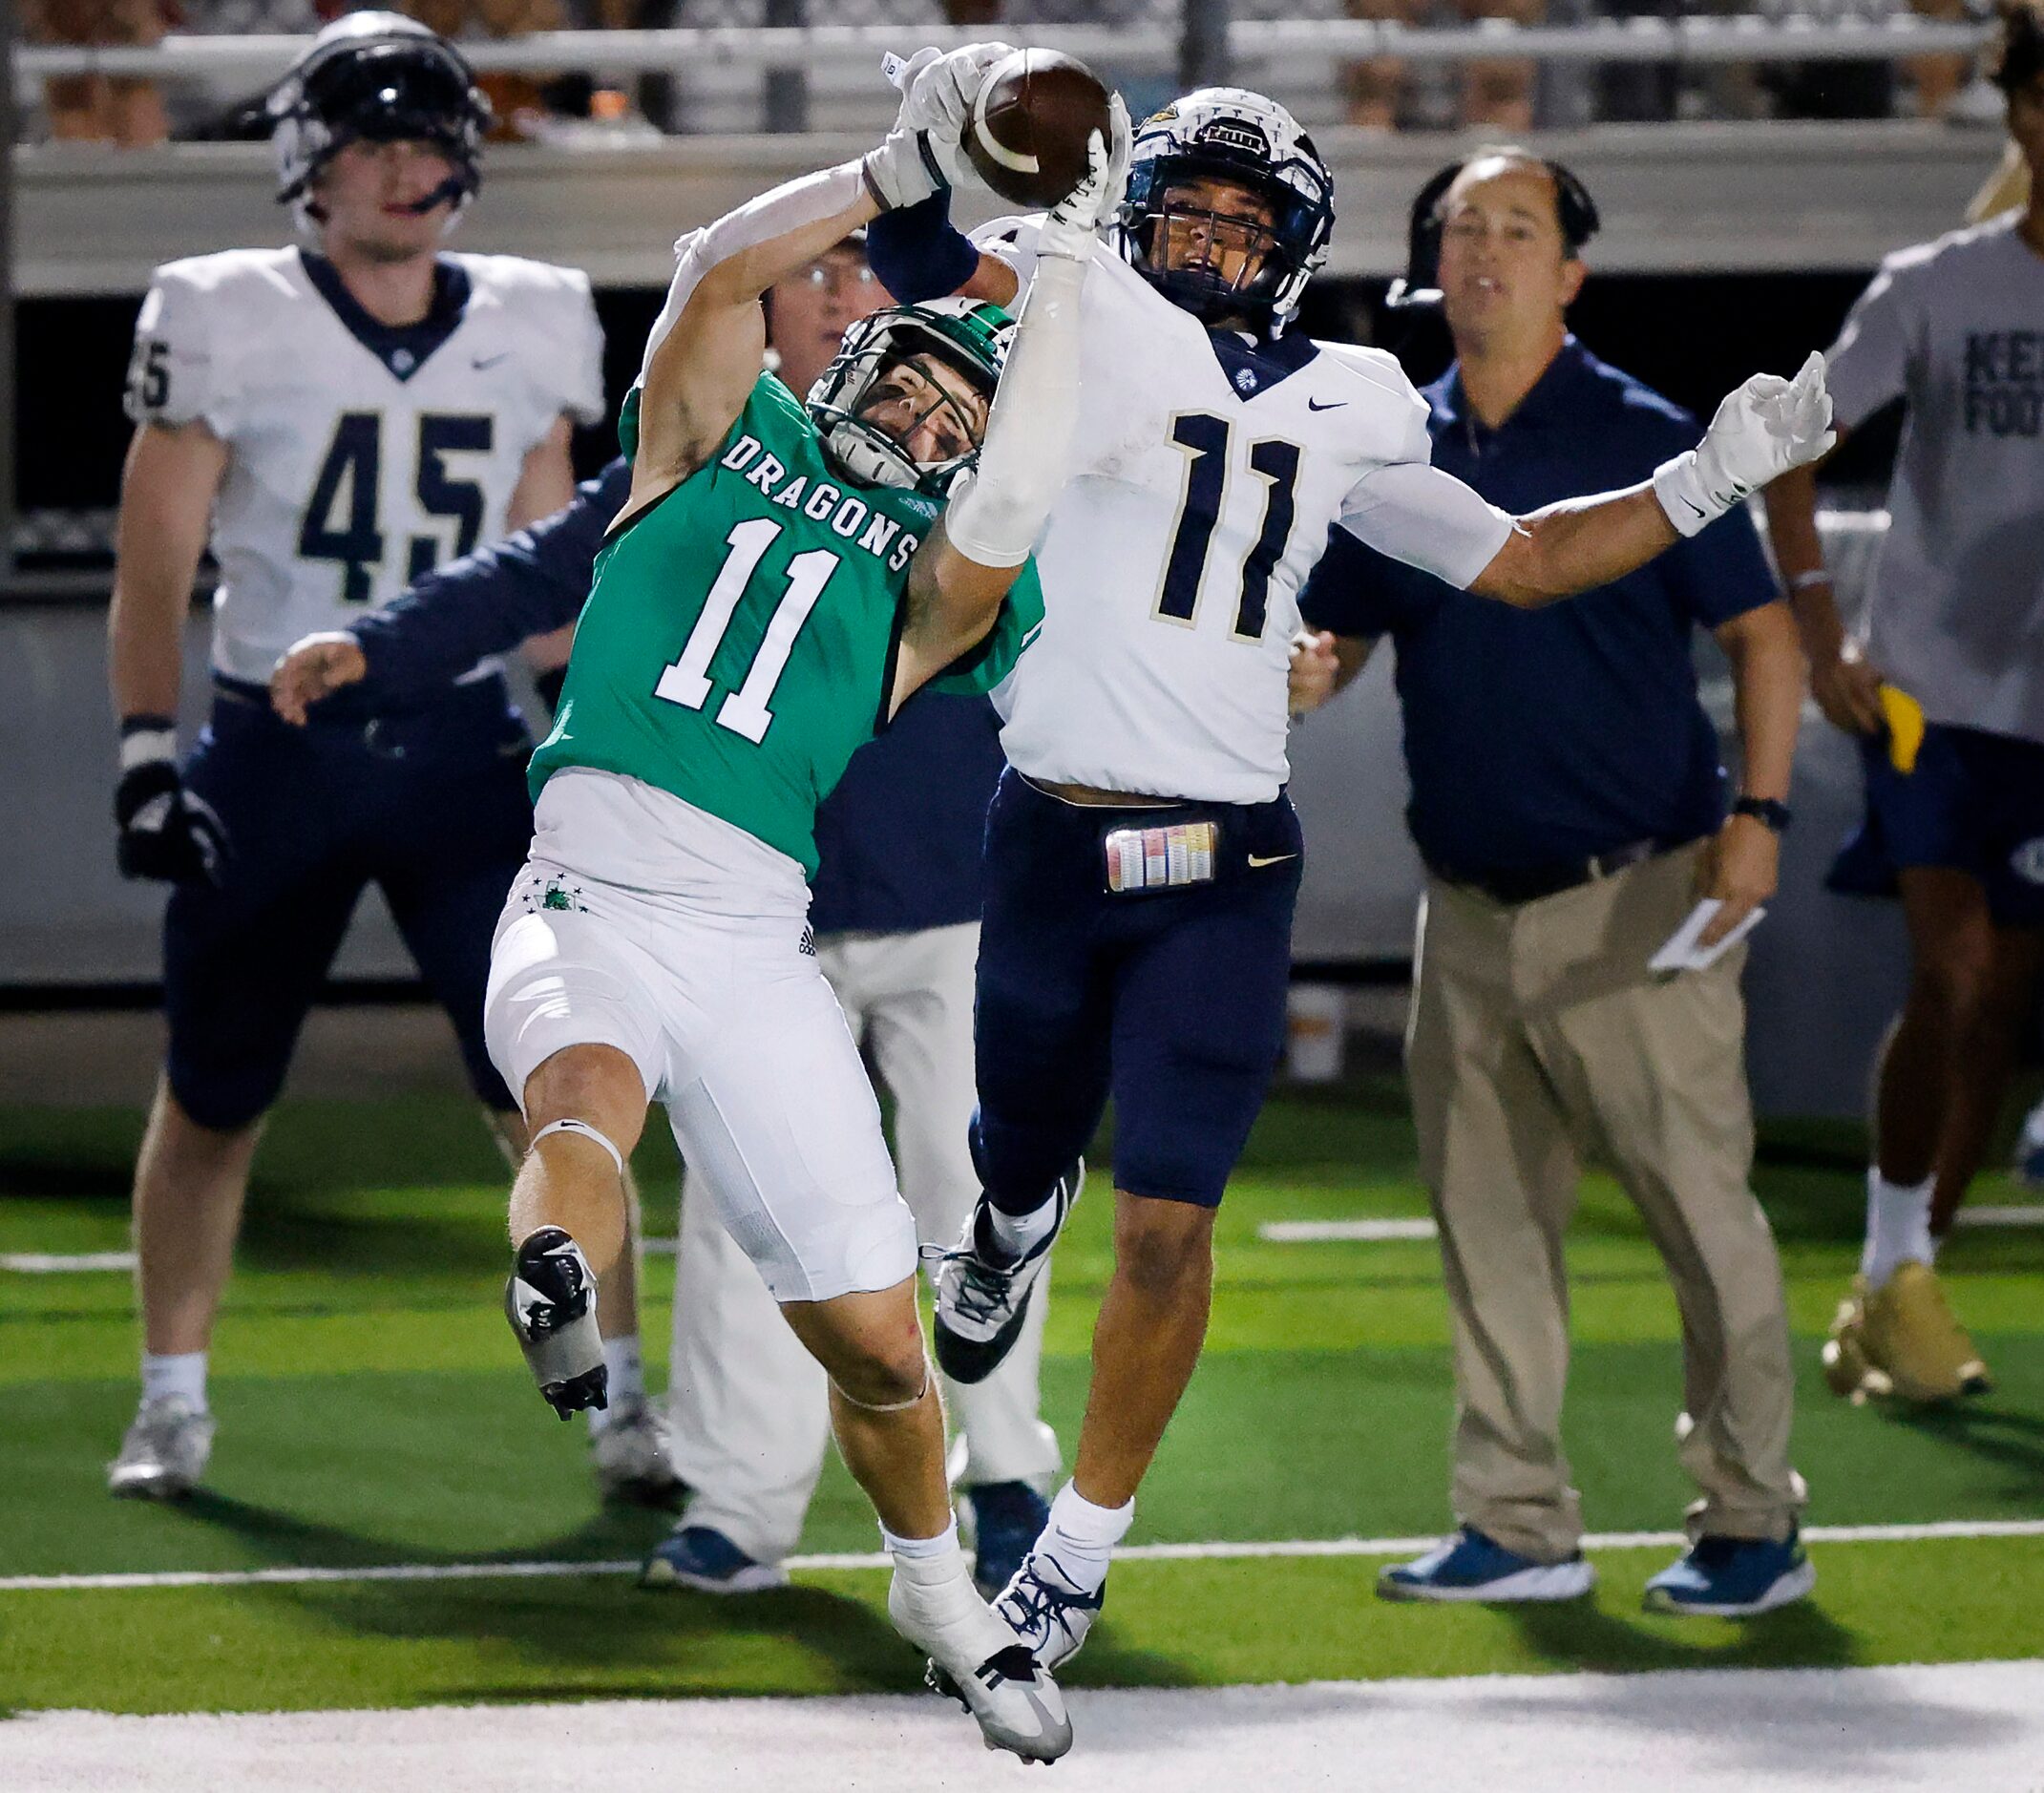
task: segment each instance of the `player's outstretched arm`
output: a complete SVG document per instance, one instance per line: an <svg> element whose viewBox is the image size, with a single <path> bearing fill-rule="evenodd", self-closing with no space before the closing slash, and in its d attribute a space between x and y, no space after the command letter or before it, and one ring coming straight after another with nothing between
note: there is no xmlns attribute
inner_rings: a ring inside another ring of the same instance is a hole
<svg viewBox="0 0 2044 1793"><path fill-rule="evenodd" d="M630 504L635 509L664 495L703 466L737 418L759 375L766 341L761 297L773 283L796 270L874 218L906 151L896 134L865 158L781 185L680 242L676 273L644 358Z"/></svg>
<svg viewBox="0 0 2044 1793"><path fill-rule="evenodd" d="M1079 398L1079 312L1085 272L1098 243L1098 225L1119 201L1121 178L1097 132L1090 145L1091 171L1086 180L1046 217L1039 247L1040 261L1008 353L975 467L912 564L890 713L922 685L980 643L996 623L1001 602L1027 559L1067 476Z"/></svg>
<svg viewBox="0 0 2044 1793"><path fill-rule="evenodd" d="M1822 457L1835 443L1823 355L1813 353L1793 380L1756 374L1722 402L1697 447L1662 464L1650 482L1630 490L1566 501L1516 519L1512 534L1468 589L1521 607L1534 607L1614 580L1699 531L1781 474Z"/></svg>

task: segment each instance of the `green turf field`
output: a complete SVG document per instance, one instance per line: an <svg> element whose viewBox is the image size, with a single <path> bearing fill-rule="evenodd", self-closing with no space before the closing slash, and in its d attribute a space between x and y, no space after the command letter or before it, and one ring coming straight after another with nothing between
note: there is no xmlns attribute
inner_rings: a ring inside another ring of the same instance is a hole
<svg viewBox="0 0 2044 1793"><path fill-rule="evenodd" d="M662 1515L597 1508L579 1428L556 1424L535 1396L497 1312L504 1263L501 1166L464 1106L422 1101L286 1107L263 1150L241 1261L215 1349L213 1404L221 1425L208 1490L175 1509L108 1500L100 1475L133 1406L137 1337L124 1276L0 1274L0 1382L6 1382L0 1576L635 1558L663 1532ZM0 1592L0 1706L236 1710L579 1696L909 1688L920 1666L886 1627L880 1573L809 1572L791 1592L734 1602L637 1593L627 1576ZM1449 1390L1435 1246L1422 1242L1274 1245L1256 1239L1259 1221L1422 1213L1398 1089L1363 1084L1272 1104L1223 1211L1216 1308L1206 1359L1143 1495L1134 1542L1402 1537L1443 1529ZM2044 1656L2044 1537L1819 1545L1817 1600L1747 1626L1645 1618L1637 1595L1666 1549L1606 1550L1595 1603L1518 1613L1384 1607L1369 1592L1380 1558L1132 1561L1116 1570L1107 1621L1067 1678L1078 1683L1192 1682L1720 1663L1821 1665ZM1759 1183L1782 1242L1802 1379L1797 1446L1816 1526L2044 1518L2044 1230L1962 1233L1946 1256L1954 1300L2001 1380L1995 1395L1949 1413L1852 1411L1823 1391L1816 1352L1857 1250L1861 1180L1850 1134L1808 1130L1773 1139ZM1577 1347L1570 1447L1596 1530L1673 1529L1690 1494L1674 1462L1676 1317L1656 1259L1616 1191L1592 1179L1572 1246ZM121 1250L137 1113L0 1110L0 1253ZM1106 1269L1106 1202L1082 1203L1061 1254L1045 1365L1046 1410L1070 1445L1085 1392L1086 1337ZM877 1539L858 1493L833 1464L811 1514L805 1551L869 1551ZM659 1131L640 1155L653 1234L673 1231L672 1153ZM659 1383L672 1260L652 1259L645 1333ZM1994 1178L1976 1202L2021 1199Z"/></svg>

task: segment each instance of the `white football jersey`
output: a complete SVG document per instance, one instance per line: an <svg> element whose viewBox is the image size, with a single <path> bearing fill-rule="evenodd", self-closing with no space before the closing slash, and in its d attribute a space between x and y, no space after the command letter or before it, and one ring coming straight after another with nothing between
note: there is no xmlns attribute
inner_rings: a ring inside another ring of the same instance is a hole
<svg viewBox="0 0 2044 1793"><path fill-rule="evenodd" d="M1271 800L1287 782L1288 669L1299 592L1338 519L1374 545L1465 587L1504 544L1511 520L1454 478L1430 468L1426 408L1390 354L1286 337L1268 344L1210 330L1104 248L1088 269L1082 301L1080 403L1072 479L1055 504L1036 556L1046 608L1043 631L996 695L1008 760L1028 776L1109 790L1238 804ZM977 233L980 245L1029 277L1037 221L1001 220Z"/></svg>
<svg viewBox="0 0 2044 1793"><path fill-rule="evenodd" d="M424 571L501 535L525 457L563 413L589 424L604 415L601 332L583 273L509 256L444 255L434 313L423 324L397 330L379 326L351 299L325 261L294 248L225 251L160 266L139 315L126 399L131 419L177 426L200 418L231 450L213 515L212 549L221 574L214 600L213 664L222 675L263 683L280 654L306 632L343 628L369 606L388 602Z"/></svg>

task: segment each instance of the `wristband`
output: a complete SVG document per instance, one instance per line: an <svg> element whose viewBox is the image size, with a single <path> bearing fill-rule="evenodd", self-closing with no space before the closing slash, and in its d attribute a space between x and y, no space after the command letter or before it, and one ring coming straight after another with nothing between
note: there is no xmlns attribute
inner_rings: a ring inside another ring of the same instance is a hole
<svg viewBox="0 0 2044 1793"><path fill-rule="evenodd" d="M124 774L138 766L159 761L173 761L177 756L177 739L174 719L162 715L139 714L125 718L121 721L118 764L120 771Z"/></svg>
<svg viewBox="0 0 2044 1793"><path fill-rule="evenodd" d="M1732 813L1748 816L1759 821L1778 836L1786 833L1793 818L1788 805L1779 800L1742 795L1732 804Z"/></svg>
<svg viewBox="0 0 2044 1793"><path fill-rule="evenodd" d="M1691 450L1659 465L1651 479L1657 499L1675 531L1684 538L1693 538L1731 507L1706 492L1698 468L1696 451Z"/></svg>
<svg viewBox="0 0 2044 1793"><path fill-rule="evenodd" d="M1794 575L1789 581L1789 588L1793 594L1820 585L1829 585L1832 581L1829 574L1824 568L1819 567Z"/></svg>

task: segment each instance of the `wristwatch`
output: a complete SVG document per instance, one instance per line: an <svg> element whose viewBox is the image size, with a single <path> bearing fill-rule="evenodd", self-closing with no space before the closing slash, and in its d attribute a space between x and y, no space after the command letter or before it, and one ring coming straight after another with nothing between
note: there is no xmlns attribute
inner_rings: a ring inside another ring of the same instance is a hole
<svg viewBox="0 0 2044 1793"><path fill-rule="evenodd" d="M1733 814L1746 815L1758 820L1777 835L1784 834L1792 821L1792 812L1786 803L1778 800L1741 794L1731 806Z"/></svg>

